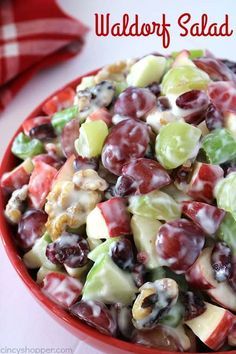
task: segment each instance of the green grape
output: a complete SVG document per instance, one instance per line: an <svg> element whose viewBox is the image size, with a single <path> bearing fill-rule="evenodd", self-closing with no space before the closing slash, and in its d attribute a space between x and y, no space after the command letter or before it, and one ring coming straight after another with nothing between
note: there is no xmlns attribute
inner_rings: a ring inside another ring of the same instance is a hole
<svg viewBox="0 0 236 354"><path fill-rule="evenodd" d="M181 121L177 121L168 124L161 128L160 132L156 140L156 154L157 158L163 166L167 169L172 169L180 166L190 158L194 156L192 155L197 152L198 143L201 136L201 130L191 125Z"/></svg>
<svg viewBox="0 0 236 354"><path fill-rule="evenodd" d="M156 268L151 270L147 275L147 277L148 281L153 282L160 279L166 278L166 272L164 267L160 266Z"/></svg>
<svg viewBox="0 0 236 354"><path fill-rule="evenodd" d="M205 50L201 49L195 49L191 50L188 50L189 54L189 59L191 59L191 60L199 58L205 56ZM172 52L171 55L174 59L181 53L179 52Z"/></svg>
<svg viewBox="0 0 236 354"><path fill-rule="evenodd" d="M78 116L78 108L77 106L73 106L58 112L54 114L51 121L54 128L57 133L57 134L61 134L61 133L63 129L66 124L67 123L73 119L77 118Z"/></svg>
<svg viewBox="0 0 236 354"><path fill-rule="evenodd" d="M181 209L179 204L177 204L175 200L167 194L157 190L144 195L138 195L129 197L129 211L134 214L146 217L152 219L165 220L167 221L176 219L181 216Z"/></svg>
<svg viewBox="0 0 236 354"><path fill-rule="evenodd" d="M127 80L128 86L143 87L145 87L150 84L154 82L159 82L161 79L166 69L166 58L161 56L148 55L138 61L131 67L130 72L127 77Z"/></svg>
<svg viewBox="0 0 236 354"><path fill-rule="evenodd" d="M204 72L196 67L192 66L185 65L181 66L175 67L169 70L165 75L162 81L162 92L164 95L173 94L181 94L188 91L195 90L206 90L208 85L210 81L209 76Z"/></svg>
<svg viewBox="0 0 236 354"><path fill-rule="evenodd" d="M220 164L231 160L235 158L236 156L236 140L230 133L227 129L217 129L212 132L204 137L203 141L202 148L205 152L210 163L213 164Z"/></svg>
<svg viewBox="0 0 236 354"><path fill-rule="evenodd" d="M32 139L21 132L17 136L14 140L13 143L12 148L11 150L14 155L24 160L30 157L32 157L41 154L44 150L44 146L42 142L36 138Z"/></svg>
<svg viewBox="0 0 236 354"><path fill-rule="evenodd" d="M78 154L83 157L90 158L95 157L100 155L103 147L104 142L108 134L108 128L105 122L101 120L97 120L97 121L86 122L81 125L79 138L75 141L75 148Z"/></svg>
<svg viewBox="0 0 236 354"><path fill-rule="evenodd" d="M231 250L235 258L236 256L236 221L230 213L227 213L220 226L217 232L217 236L223 241L227 243L227 244L231 249Z"/></svg>
<svg viewBox="0 0 236 354"><path fill-rule="evenodd" d="M236 202L235 204L236 198L236 172L232 172L225 178L220 180L217 184L215 188L215 194L217 202L218 207L223 209L226 211L231 213L235 220L236 218Z"/></svg>

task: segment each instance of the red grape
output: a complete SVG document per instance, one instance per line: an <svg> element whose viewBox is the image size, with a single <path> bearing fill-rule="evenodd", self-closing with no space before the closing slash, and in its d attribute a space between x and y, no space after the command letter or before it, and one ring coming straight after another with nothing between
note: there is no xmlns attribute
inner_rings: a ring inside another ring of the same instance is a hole
<svg viewBox="0 0 236 354"><path fill-rule="evenodd" d="M222 61L235 75L236 73L236 63L227 59L221 59L221 63Z"/></svg>
<svg viewBox="0 0 236 354"><path fill-rule="evenodd" d="M117 180L116 184L114 188L114 192L116 196L118 196L123 197L128 195L133 194L136 192L135 182L132 177L126 176L120 176Z"/></svg>
<svg viewBox="0 0 236 354"><path fill-rule="evenodd" d="M184 117L184 118L187 123L194 124L198 124L202 121L203 121L205 117L205 113L209 103L209 101L208 97L204 91L197 90L193 90L182 94L176 100L176 105L180 108L184 110L192 110L192 112L185 116Z"/></svg>
<svg viewBox="0 0 236 354"><path fill-rule="evenodd" d="M106 305L98 301L80 301L70 307L70 312L81 320L85 322L89 325L95 328L99 331L107 335L111 336L115 336L117 331L117 326L116 322L113 317L110 310L106 306Z"/></svg>
<svg viewBox="0 0 236 354"><path fill-rule="evenodd" d="M178 273L184 273L195 262L201 251L204 245L205 240L205 236L202 230L192 222L185 219L179 219L174 221L170 221L161 226L158 233L156 242L157 252L160 257L164 259L170 268Z"/></svg>
<svg viewBox="0 0 236 354"><path fill-rule="evenodd" d="M87 241L82 237L78 235L64 232L61 237L52 243L48 244L46 251L46 256L52 263L57 264L64 264L71 268L75 268L84 266L88 261L87 256L89 252L89 247Z"/></svg>
<svg viewBox="0 0 236 354"><path fill-rule="evenodd" d="M224 123L224 118L221 112L217 110L215 106L212 104L210 104L206 112L205 120L206 124L207 127L210 131L215 129L222 128Z"/></svg>
<svg viewBox="0 0 236 354"><path fill-rule="evenodd" d="M204 71L209 75L212 80L217 81L235 81L236 79L236 78L233 72L221 61L219 59L207 57L202 57L204 58L195 59L194 62L197 67Z"/></svg>
<svg viewBox="0 0 236 354"><path fill-rule="evenodd" d="M124 91L120 94L116 101L114 108L114 113L119 115L124 116L135 118L141 118L149 111L155 106L156 101L156 97L151 93L149 89L145 88L139 88L129 87Z"/></svg>
<svg viewBox="0 0 236 354"><path fill-rule="evenodd" d="M80 129L79 121L77 119L73 119L65 125L62 131L61 140L62 151L67 158L76 153L76 151L74 145L75 140L79 137L79 133Z"/></svg>
<svg viewBox="0 0 236 354"><path fill-rule="evenodd" d="M47 215L44 211L40 210L32 209L27 211L23 214L23 215L21 220L18 226L18 229L17 242L22 249L26 251L30 249L34 244L37 239L42 236L45 230L45 224L47 220Z"/></svg>
<svg viewBox="0 0 236 354"><path fill-rule="evenodd" d="M107 138L104 145L102 153L102 162L105 168L116 175L121 175L122 167L127 163L133 160L144 156L150 139L147 125L137 120L133 119L128 119L121 122L114 126Z"/></svg>
<svg viewBox="0 0 236 354"><path fill-rule="evenodd" d="M156 189L159 189L171 183L171 178L161 165L156 161L144 158L139 158L141 159L134 160L123 166L122 171L122 178L124 177L132 179L133 181L132 187L135 189L135 194L145 194L150 192Z"/></svg>
<svg viewBox="0 0 236 354"><path fill-rule="evenodd" d="M232 256L230 248L228 247L226 243L222 242L217 242L214 247L212 252L211 259L211 264L213 268L214 272L215 279L219 282L222 282L230 278L232 273L232 265L231 260L232 262Z"/></svg>

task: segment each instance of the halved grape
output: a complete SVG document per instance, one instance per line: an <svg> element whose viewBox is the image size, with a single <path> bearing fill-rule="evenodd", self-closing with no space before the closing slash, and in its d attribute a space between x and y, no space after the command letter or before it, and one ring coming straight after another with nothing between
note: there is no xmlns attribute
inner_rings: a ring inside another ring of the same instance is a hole
<svg viewBox="0 0 236 354"><path fill-rule="evenodd" d="M218 237L228 245L231 249L233 256L236 257L236 236L235 238L236 232L236 222L232 215L229 213L227 213L220 226L217 233Z"/></svg>
<svg viewBox="0 0 236 354"><path fill-rule="evenodd" d="M135 214L149 218L161 220L173 220L180 217L181 213L180 206L172 197L165 193L157 190L144 195L136 196L131 196L129 199L129 211L133 214Z"/></svg>
<svg viewBox="0 0 236 354"><path fill-rule="evenodd" d="M172 169L177 167L181 165L185 162L190 158L196 155L198 151L198 145L201 134L201 130L191 125L184 122L179 121L177 122L173 122L168 124L161 129L160 133L157 137L156 144L156 154L157 158L163 166L167 169Z"/></svg>
<svg viewBox="0 0 236 354"><path fill-rule="evenodd" d="M79 138L75 140L75 148L78 154L83 157L90 158L95 157L100 155L103 147L104 142L108 134L108 130L107 126L105 122L101 120L97 120L97 121L86 122L81 125Z"/></svg>
<svg viewBox="0 0 236 354"><path fill-rule="evenodd" d="M235 158L236 156L236 140L230 133L227 129L217 129L212 132L204 137L202 147L206 154L211 164L220 164L231 160Z"/></svg>
<svg viewBox="0 0 236 354"><path fill-rule="evenodd" d="M188 91L193 90L206 90L209 82L210 82L209 76L201 70L193 66L183 65L185 66L181 66L175 67L169 70L165 75L162 82L162 92L164 95L173 94L181 94Z"/></svg>
<svg viewBox="0 0 236 354"><path fill-rule="evenodd" d="M227 177L223 179L218 182L215 188L215 193L217 201L217 205L221 208L231 213L235 220L236 220L236 202L235 204L236 196L236 172L231 172Z"/></svg>

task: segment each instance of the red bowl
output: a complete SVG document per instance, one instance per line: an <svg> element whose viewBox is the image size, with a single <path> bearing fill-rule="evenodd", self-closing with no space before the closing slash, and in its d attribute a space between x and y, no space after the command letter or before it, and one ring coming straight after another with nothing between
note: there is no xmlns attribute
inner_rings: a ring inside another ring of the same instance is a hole
<svg viewBox="0 0 236 354"><path fill-rule="evenodd" d="M0 232L4 247L9 258L13 266L29 290L46 311L59 323L71 333L73 334L83 341L87 341L91 345L107 353L118 354L136 353L141 354L173 354L173 352L164 351L152 348L148 348L114 338L104 335L77 319L73 317L67 312L53 302L42 293L39 287L29 274L20 256L19 256L11 234L12 232L4 216L4 208L6 204L6 200L2 190L0 188ZM16 159L11 152L11 145L16 135L21 131L21 127L19 127L9 144L4 155L0 168L0 178L6 172L12 169L16 164ZM30 119L43 113L41 109L46 100L45 100L25 119ZM69 86L75 88L81 81L82 77L80 77L53 93L50 97L54 95L62 89ZM235 350L232 351L222 352L218 354L236 354ZM98 69L83 76L93 75L97 73Z"/></svg>

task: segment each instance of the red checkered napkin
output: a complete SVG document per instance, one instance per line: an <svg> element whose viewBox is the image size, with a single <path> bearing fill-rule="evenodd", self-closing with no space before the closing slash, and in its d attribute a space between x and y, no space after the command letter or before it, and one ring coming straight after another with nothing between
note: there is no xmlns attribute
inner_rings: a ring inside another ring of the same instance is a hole
<svg viewBox="0 0 236 354"><path fill-rule="evenodd" d="M65 14L58 6L55 0L0 0L0 111L4 108L25 83L40 69L57 63L70 58L77 54L80 50L83 44L83 38L87 29L81 22Z"/></svg>

